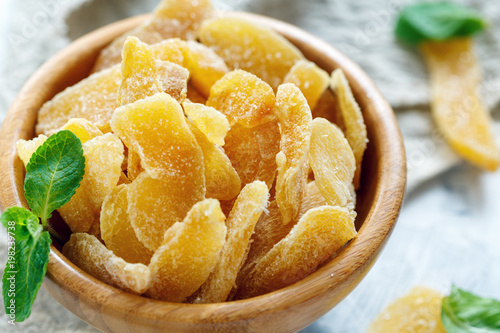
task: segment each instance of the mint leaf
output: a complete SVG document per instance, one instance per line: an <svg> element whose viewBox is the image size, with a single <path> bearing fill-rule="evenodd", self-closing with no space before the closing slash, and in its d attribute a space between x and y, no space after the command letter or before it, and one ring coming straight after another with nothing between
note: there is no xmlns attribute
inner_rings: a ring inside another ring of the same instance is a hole
<svg viewBox="0 0 500 333"><path fill-rule="evenodd" d="M46 221L50 218L52 212L67 203L71 198L79 186L85 172L85 160L81 142L71 131L63 130L49 137L36 151L32 156L26 168L26 174L24 186L25 196L28 203L32 211L41 218L43 225L46 225Z"/></svg>
<svg viewBox="0 0 500 333"><path fill-rule="evenodd" d="M33 303L46 273L47 265L49 261L49 256L51 241L49 233L43 230L43 226L39 224L39 218L25 208L15 207L10 207L1 215L0 220L7 230L8 236L8 257L2 280L2 290L5 312L9 319L15 321L20 322L29 317Z"/></svg>
<svg viewBox="0 0 500 333"><path fill-rule="evenodd" d="M469 36L485 29L487 25L485 19L477 12L471 9L453 3L445 2L439 2L435 3L421 3L408 6L401 12L396 25L395 34L402 41L406 43L416 45L426 41L444 41L452 38Z"/></svg>
<svg viewBox="0 0 500 333"><path fill-rule="evenodd" d="M477 296L453 286L451 294L443 299L442 306L442 322L448 333L500 333L500 301L484 298Z"/></svg>

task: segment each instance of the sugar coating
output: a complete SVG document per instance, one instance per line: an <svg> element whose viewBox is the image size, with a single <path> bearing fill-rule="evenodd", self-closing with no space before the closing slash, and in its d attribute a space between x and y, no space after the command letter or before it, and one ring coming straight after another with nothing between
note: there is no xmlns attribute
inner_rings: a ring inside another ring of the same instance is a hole
<svg viewBox="0 0 500 333"><path fill-rule="evenodd" d="M345 126L345 135L353 152L356 162L356 169L354 177L354 184L356 189L359 188L360 182L361 168L363 155L367 145L368 140L366 127L361 110L354 97L348 82L341 68L339 68L332 73L331 80L331 87L335 90L339 104L339 106Z"/></svg>
<svg viewBox="0 0 500 333"><path fill-rule="evenodd" d="M169 95L180 103L184 102L184 101L187 96L187 83L189 79L190 74L188 70L181 66L171 62L159 60L156 60L157 77L159 82L161 86L161 90Z"/></svg>
<svg viewBox="0 0 500 333"><path fill-rule="evenodd" d="M271 87L266 83L256 76L242 70L236 70L226 74L212 86L209 97L207 101L207 105L213 107L223 113L227 118L231 126L238 124L248 127L254 127L265 123L275 118L274 112L275 96Z"/></svg>
<svg viewBox="0 0 500 333"><path fill-rule="evenodd" d="M241 181L236 171L233 167L230 160L221 148L209 141L205 134L198 129L195 124L188 122L191 131L194 135L196 140L203 152L206 187L206 197L224 200L230 200L237 196L241 188Z"/></svg>
<svg viewBox="0 0 500 333"><path fill-rule="evenodd" d="M26 168L33 153L46 141L48 137L42 134L38 135L40 136L34 138L30 140L19 139L16 143L17 151L18 155L23 162Z"/></svg>
<svg viewBox="0 0 500 333"><path fill-rule="evenodd" d="M222 249L219 260L205 283L202 285L194 303L210 303L225 302L235 283L237 275L245 260L250 246L250 241L254 228L262 213L268 204L269 192L266 184L260 181L256 181L245 186L241 191L226 221L227 231L226 241Z"/></svg>
<svg viewBox="0 0 500 333"><path fill-rule="evenodd" d="M206 199L194 205L182 222L178 222L166 231L161 245L152 257L149 267L151 271L152 279L151 286L147 292L148 296L157 299L174 302L181 302L196 291L207 279L217 262L226 238L226 227L224 222L225 218L220 208L219 202L214 199Z"/></svg>
<svg viewBox="0 0 500 333"><path fill-rule="evenodd" d="M282 83L286 75L295 63L304 57L300 51L283 37L277 33L267 28L258 26L252 23L239 18L223 17L209 20L203 23L199 33L199 37L202 43L210 47L223 59L230 69L242 69L256 75L269 84L275 89Z"/></svg>
<svg viewBox="0 0 500 333"><path fill-rule="evenodd" d="M103 132L110 132L109 122L114 111L118 106L117 99L117 93L121 80L120 66L118 65L101 72L94 74L59 93L51 100L45 103L39 111L36 129L36 134L50 134L64 125L72 118L82 118L86 119L95 125Z"/></svg>
<svg viewBox="0 0 500 333"><path fill-rule="evenodd" d="M284 79L283 83L291 83L296 85L301 91L306 99L311 110L314 109L323 93L327 88L329 84L330 78L327 72L326 72L320 68L314 63L304 59L304 60L298 60L290 70Z"/></svg>
<svg viewBox="0 0 500 333"><path fill-rule="evenodd" d="M127 185L118 185L106 197L102 205L100 217L100 222L101 236L107 248L112 251L116 255L122 258L129 263L140 263L148 265L153 252L147 249L138 239L132 226L127 212L128 206L127 189Z"/></svg>
<svg viewBox="0 0 500 333"><path fill-rule="evenodd" d="M202 21L212 16L213 12L211 1L207 0L162 0L153 13L152 17L137 27L114 40L109 46L102 50L97 60L93 70L95 72L108 68L121 61L121 51L127 36L135 36L147 44L152 44L160 42L166 39L176 37L187 40L196 38L199 29Z"/></svg>
<svg viewBox="0 0 500 333"><path fill-rule="evenodd" d="M415 287L407 294L395 300L385 309L376 318L367 329L366 333L394 333L398 332L425 333L445 333L446 331L441 321L441 312L443 295L436 291L425 287Z"/></svg>
<svg viewBox="0 0 500 333"><path fill-rule="evenodd" d="M229 123L225 115L213 108L202 104L187 101L183 103L183 108L186 115L191 119L198 129L205 134L209 141L220 146L224 146L225 142L224 139L230 128Z"/></svg>
<svg viewBox="0 0 500 333"><path fill-rule="evenodd" d="M239 176L243 186L257 180L263 181L271 188L276 175L276 156L279 151L280 137L279 125L277 120L274 120L252 128L248 128L238 124L234 125L228 133L225 139L224 149L232 164Z"/></svg>
<svg viewBox="0 0 500 333"><path fill-rule="evenodd" d="M290 83L279 85L276 98L276 111L280 124L281 132L280 151L277 155L276 160L278 168L278 172L276 184L276 201L283 217L283 223L288 224L296 217L299 212L307 181L309 167L307 157L309 149L312 129L312 115L306 99L298 87Z"/></svg>
<svg viewBox="0 0 500 333"><path fill-rule="evenodd" d="M150 269L146 266L140 263L132 264L115 255L109 250L94 236L84 233L73 233L68 241L63 248L63 254L73 263L85 272L106 283L135 294L142 294L148 289L151 281Z"/></svg>
<svg viewBox="0 0 500 333"><path fill-rule="evenodd" d="M186 46L186 42L178 38L170 38L154 44L151 44L151 48L153 51L156 59L158 60L171 62L182 66L184 63L184 50Z"/></svg>
<svg viewBox="0 0 500 333"><path fill-rule="evenodd" d="M342 132L337 126L322 118L315 118L313 121L310 148L308 155L309 163L313 171L317 186L328 204L334 206L348 207L351 211L354 209L352 190L352 183L356 166L355 158L349 145Z"/></svg>
<svg viewBox="0 0 500 333"><path fill-rule="evenodd" d="M243 299L259 295L285 287L301 279L315 271L317 267L356 235L354 220L347 209L339 207L324 206L322 207L314 208L305 213L287 236L280 241L258 262L239 287L236 294L236 299Z"/></svg>

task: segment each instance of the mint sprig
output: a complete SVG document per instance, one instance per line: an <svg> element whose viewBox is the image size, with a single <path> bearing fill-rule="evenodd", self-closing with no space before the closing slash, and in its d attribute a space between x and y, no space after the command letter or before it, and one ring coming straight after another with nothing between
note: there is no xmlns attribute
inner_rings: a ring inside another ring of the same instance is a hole
<svg viewBox="0 0 500 333"><path fill-rule="evenodd" d="M395 32L396 36L402 41L408 44L417 45L426 41L443 41L454 38L470 36L487 28L487 23L483 16L474 10L460 5L449 2L425 2L410 5L402 10L397 22Z"/></svg>
<svg viewBox="0 0 500 333"><path fill-rule="evenodd" d="M441 314L442 322L448 333L500 333L500 301L492 299L480 297L454 286L453 285L450 295L442 300L442 312Z"/></svg>
<svg viewBox="0 0 500 333"><path fill-rule="evenodd" d="M28 163L24 186L26 200L33 212L21 207L11 207L4 211L0 217L1 222L7 230L9 247L8 258L2 280L2 291L5 311L11 323L24 321L30 315L32 306L45 275L49 258L51 241L50 234L55 232L46 224L53 211L61 207L69 201L79 186L85 172L85 159L83 155L82 143L72 132L65 130L57 133L48 138L35 152Z"/></svg>

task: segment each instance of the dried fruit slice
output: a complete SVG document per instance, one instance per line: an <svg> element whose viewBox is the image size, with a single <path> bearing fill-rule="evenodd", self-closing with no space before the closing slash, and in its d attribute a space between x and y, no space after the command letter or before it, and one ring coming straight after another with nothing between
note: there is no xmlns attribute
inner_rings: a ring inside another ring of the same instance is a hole
<svg viewBox="0 0 500 333"><path fill-rule="evenodd" d="M161 89L175 99L180 103L184 101L187 95L187 84L190 74L188 70L181 66L171 62L159 60L156 60L157 77L161 85Z"/></svg>
<svg viewBox="0 0 500 333"><path fill-rule="evenodd" d="M179 177L172 177L160 179L151 178L146 172L142 172L128 187L128 212L131 223L138 238L149 250L154 251L161 245L165 231L176 222L182 220L194 204L205 198L205 188L200 186L194 181L191 183L186 179Z"/></svg>
<svg viewBox="0 0 500 333"><path fill-rule="evenodd" d="M187 101L183 103L184 113L192 120L196 127L204 133L210 142L222 146L225 144L224 139L230 129L228 120L225 115L213 108L200 104Z"/></svg>
<svg viewBox="0 0 500 333"><path fill-rule="evenodd" d="M174 63L178 65L183 65L184 61L184 50L186 47L186 42L178 38L170 38L157 43L151 45L151 49L152 49L157 60L166 61Z"/></svg>
<svg viewBox="0 0 500 333"><path fill-rule="evenodd" d="M16 143L17 151L18 155L23 162L26 167L32 155L47 139L48 137L42 134L37 137L30 140L19 139Z"/></svg>
<svg viewBox="0 0 500 333"><path fill-rule="evenodd" d="M225 139L226 143L224 149L232 164L239 176L243 187L244 186L256 180L264 181L271 188L275 178L277 165L276 164L276 155L279 151L280 135L278 123L276 120L251 128L247 128L238 124L232 127Z"/></svg>
<svg viewBox="0 0 500 333"><path fill-rule="evenodd" d="M75 134L80 140L82 144L98 136L103 135L102 131L97 128L94 124L87 120L82 118L71 118L60 130L69 130Z"/></svg>
<svg viewBox="0 0 500 333"><path fill-rule="evenodd" d="M267 28L258 26L252 23L239 18L224 17L206 21L202 26L199 33L199 37L202 43L212 48L218 55L222 57L230 69L242 69L256 75L261 78L275 89L281 84L286 75L295 63L303 57L299 50L283 37L275 32Z"/></svg>
<svg viewBox="0 0 500 333"><path fill-rule="evenodd" d="M181 302L196 291L206 280L216 264L225 241L226 235L226 227L224 223L225 218L220 208L219 202L214 199L207 199L194 205L182 222L178 222L166 231L161 245L152 258L149 266L152 274L152 284L146 294L152 298L175 302Z"/></svg>
<svg viewBox="0 0 500 333"><path fill-rule="evenodd" d="M128 206L127 189L127 185L119 185L112 190L103 202L100 217L101 236L107 247L110 250L116 255L122 258L129 263L140 263L148 265L153 254L153 252L149 250L139 241L131 224L127 211Z"/></svg>
<svg viewBox="0 0 500 333"><path fill-rule="evenodd" d="M142 166L149 175L154 178L178 178L181 183L190 188L196 188L201 191L205 186L203 160L203 154L188 126L182 109L177 101L165 93L161 93L116 109L111 121L111 127L130 149L134 151L139 155Z"/></svg>
<svg viewBox="0 0 500 333"><path fill-rule="evenodd" d="M428 288L422 287L415 287L406 295L396 300L380 313L367 329L366 333L396 333L403 332L426 333L447 333L441 322L441 307L443 296L438 292Z"/></svg>
<svg viewBox="0 0 500 333"><path fill-rule="evenodd" d="M265 123L271 121L275 117L274 113L275 97L273 90L269 85L254 75L241 70L236 70L228 73L213 85L209 97L207 101L207 105L213 107L223 113L228 119L230 126L238 124L251 128Z"/></svg>
<svg viewBox="0 0 500 333"><path fill-rule="evenodd" d="M93 138L83 144L83 149L86 162L85 165L85 173L79 187L70 201L57 210L72 232L89 232L94 225L94 230L98 230L99 219L99 215L102 203L104 199L115 187L122 175L121 164L124 158L124 150L122 142L112 133L107 134Z"/></svg>
<svg viewBox="0 0 500 333"><path fill-rule="evenodd" d="M68 241L63 248L63 254L73 263L81 269L92 276L106 283L135 294L142 294L148 289L151 281L150 269L146 266L140 263L132 264L115 255L112 251L108 249L94 236L83 233L73 233Z"/></svg>
<svg viewBox="0 0 500 333"><path fill-rule="evenodd" d="M117 101L117 93L121 80L120 66L118 65L98 73L94 74L59 93L54 98L43 105L38 114L38 119L36 127L36 133L48 135L57 130L64 125L72 118L83 118L88 120L96 126L103 132L110 132L109 122L114 111L118 106Z"/></svg>
<svg viewBox="0 0 500 333"><path fill-rule="evenodd" d="M314 63L307 60L299 60L294 65L284 79L283 83L291 83L296 85L301 91L306 99L311 110L313 110L317 104L318 101L329 85L329 77L328 73L321 69Z"/></svg>
<svg viewBox="0 0 500 333"><path fill-rule="evenodd" d="M347 207L352 210L354 206L352 194L352 182L356 166L353 153L341 130L337 126L322 118L315 118L312 123L312 133L309 153L308 156L310 165L313 170L316 184L325 199L330 205L335 206Z"/></svg>
<svg viewBox="0 0 500 333"><path fill-rule="evenodd" d="M210 142L206 136L193 123L187 122L190 128L203 152L205 169L206 189L206 197L224 200L230 200L237 196L241 188L241 182L237 173L231 164L231 162L221 148Z"/></svg>
<svg viewBox="0 0 500 333"><path fill-rule="evenodd" d="M227 234L226 241L222 249L219 260L205 283L201 287L196 299L195 298L194 303L211 303L224 302L227 298L234 285L237 275L245 260L250 245L250 241L255 225L268 203L269 193L267 186L264 182L256 181L245 186L241 191L232 209L226 222L227 229Z"/></svg>
<svg viewBox="0 0 500 333"><path fill-rule="evenodd" d="M109 67L120 62L121 51L124 42L127 36L135 36L144 42L148 44L158 43L165 39L176 37L183 39L192 39L196 38L199 27L204 20L212 16L213 10L211 1L207 0L163 0L156 8L151 18L133 30L128 32L114 40L109 46L102 50L97 60L93 70L95 72Z"/></svg>
<svg viewBox="0 0 500 333"><path fill-rule="evenodd" d="M157 79L157 72L154 54L150 46L142 42L136 37L131 36L126 39L123 47L121 67L122 79L118 92L118 101L119 105L125 105L158 93L162 91L161 85Z"/></svg>
<svg viewBox="0 0 500 333"><path fill-rule="evenodd" d="M307 181L309 167L307 157L310 144L312 125L312 115L306 99L298 87L293 84L290 83L279 86L276 98L276 111L281 127L281 131L280 152L276 155L276 160L278 167L278 172L276 186L276 201L283 217L283 223L287 224L293 220L299 212Z"/></svg>
<svg viewBox="0 0 500 333"><path fill-rule="evenodd" d="M271 249L256 265L243 282L237 292L236 298L242 299L259 295L285 287L303 278L316 270L319 265L327 259L336 251L356 235L353 218L347 209L336 207L325 206L309 210L294 227L289 234Z"/></svg>
<svg viewBox="0 0 500 333"><path fill-rule="evenodd" d="M356 169L354 177L354 185L356 189L360 187L359 186L363 154L366 148L368 140L366 128L361 110L354 97L348 82L344 74L341 69L337 69L332 74L331 83L332 87L336 92L339 105L345 127L345 135L353 152L356 162Z"/></svg>
<svg viewBox="0 0 500 333"><path fill-rule="evenodd" d="M450 146L461 156L471 163L486 170L492 171L497 170L500 165L500 153L492 132L490 116L477 94L477 90L480 85L480 69L473 51L472 38L461 38L437 43L427 42L422 44L421 49L428 66L431 77L432 105L432 114L437 126Z"/></svg>

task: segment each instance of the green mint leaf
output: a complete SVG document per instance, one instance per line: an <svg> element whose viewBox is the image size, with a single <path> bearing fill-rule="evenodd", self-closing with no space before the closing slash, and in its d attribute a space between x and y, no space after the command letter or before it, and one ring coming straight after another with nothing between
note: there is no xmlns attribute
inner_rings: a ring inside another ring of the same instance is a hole
<svg viewBox="0 0 500 333"><path fill-rule="evenodd" d="M2 290L5 312L9 320L20 322L29 317L33 303L46 273L47 265L49 261L49 256L51 241L50 235L47 231L43 231L43 227L39 223L38 217L28 210L24 208L16 207L10 207L1 215L0 220L7 230L8 238L8 256L2 280Z"/></svg>
<svg viewBox="0 0 500 333"><path fill-rule="evenodd" d="M448 333L500 333L500 301L484 298L477 296L453 286L451 294L443 299L442 306L442 311L441 315L443 324Z"/></svg>
<svg viewBox="0 0 500 333"><path fill-rule="evenodd" d="M85 160L81 142L71 131L63 130L49 137L36 151L32 156L26 168L26 174L24 186L25 196L28 203L32 211L42 219L42 223L46 226L46 222L50 217L52 212L67 203L71 198L79 186L85 172Z"/></svg>
<svg viewBox="0 0 500 333"><path fill-rule="evenodd" d="M487 24L484 18L477 12L471 9L453 3L445 2L438 2L436 3L419 3L408 6L401 12L395 28L395 35L402 41L409 44L417 45L425 41L442 41L458 37L463 37L472 35L486 28Z"/></svg>

